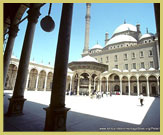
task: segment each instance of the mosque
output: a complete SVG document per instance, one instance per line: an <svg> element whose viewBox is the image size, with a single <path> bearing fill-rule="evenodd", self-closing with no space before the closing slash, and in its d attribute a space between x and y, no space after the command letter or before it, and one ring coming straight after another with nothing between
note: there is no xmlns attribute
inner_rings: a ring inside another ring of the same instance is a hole
<svg viewBox="0 0 163 135"><path fill-rule="evenodd" d="M141 34L140 24L135 25L129 24L124 21L124 24L119 25L115 30L110 38L107 32L105 34L105 44L103 48L99 43L95 45L89 50L89 38L90 16L90 9L91 5L89 2L87 5L86 17L85 38L85 43L81 59L77 61L74 61L68 64L68 68L66 88L66 93L73 95L87 95L91 94L94 90L106 93L106 92L114 94L123 95L138 95L142 93L146 96L158 96L160 93L160 62L158 44L158 38L156 34L149 33L146 29L146 34ZM53 68L49 65L39 64L32 60L29 65L28 71L28 75L26 85L26 90L33 91L50 91L52 87ZM5 85L5 89L13 89L14 87L19 61L16 57L12 56L8 71Z"/></svg>
<svg viewBox="0 0 163 135"><path fill-rule="evenodd" d="M65 91L67 95L85 95L90 96L94 91L119 95L137 96L141 93L145 96L160 96L160 53L159 55L160 47L160 3L153 3L154 7L156 24L157 34L153 34L147 31L146 34L141 34L140 24L135 25L129 24L125 22L115 29L115 30L110 38L108 33L105 33L105 45L101 46L98 43L91 48L89 48L89 37L90 21L91 17L90 13L91 3L86 3L85 30L85 41L81 60L79 60L68 63L71 29L73 10L73 3L62 3L62 12L60 22L60 28L58 34L57 48L54 67L49 64L48 65L37 63L34 61L30 61L31 52L32 48L35 29L40 15L40 9L47 3L4 3L4 35L8 34L8 38L4 52L3 63L3 82L4 90L13 90L13 93L8 102L8 111L3 113L5 118L10 116L18 118L19 116L23 115L23 108L26 100L24 96L24 91L51 91L50 103L48 107L44 109L46 112L44 131L66 131L67 112L71 109L65 106ZM19 24L27 19L27 24L20 60L11 54L15 43L15 39L19 30ZM51 29L54 25L54 24L50 14L52 3L49 3L49 15L44 17L41 21L43 26L47 26L46 31L49 31L48 25ZM26 17L22 18L26 10L28 15ZM25 115L30 119L30 114ZM63 53L64 51L64 55L60 55Z"/></svg>

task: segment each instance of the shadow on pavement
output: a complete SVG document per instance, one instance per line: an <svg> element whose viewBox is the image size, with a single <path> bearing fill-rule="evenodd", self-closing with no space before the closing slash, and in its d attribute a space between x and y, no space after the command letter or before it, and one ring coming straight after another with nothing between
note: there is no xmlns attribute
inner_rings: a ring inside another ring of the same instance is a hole
<svg viewBox="0 0 163 135"><path fill-rule="evenodd" d="M160 131L160 103L159 98L156 98L152 104L141 125L137 125L123 122L110 119L103 118L91 115L89 115L72 111L68 111L67 122L67 131L100 131L104 132L115 131ZM45 119L46 112L42 109L48 106L46 105L45 105L29 101L26 101L24 105L24 115L19 116L11 117L4 116L4 131L43 131L44 127ZM4 113L6 113L8 108L8 101L9 95L5 93L4 100Z"/></svg>

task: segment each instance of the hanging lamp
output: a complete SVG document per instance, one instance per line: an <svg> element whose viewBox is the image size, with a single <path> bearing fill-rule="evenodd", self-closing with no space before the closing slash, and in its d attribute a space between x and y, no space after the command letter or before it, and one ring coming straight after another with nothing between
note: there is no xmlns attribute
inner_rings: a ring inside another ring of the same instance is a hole
<svg viewBox="0 0 163 135"><path fill-rule="evenodd" d="M43 18L40 23L41 27L44 31L49 32L53 31L54 27L55 27L55 23L50 15L51 11L52 3L50 3L48 15Z"/></svg>

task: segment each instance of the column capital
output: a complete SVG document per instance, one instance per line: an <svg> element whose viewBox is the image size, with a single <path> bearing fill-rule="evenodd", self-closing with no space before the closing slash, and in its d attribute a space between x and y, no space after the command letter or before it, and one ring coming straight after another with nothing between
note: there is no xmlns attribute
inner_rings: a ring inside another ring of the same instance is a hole
<svg viewBox="0 0 163 135"><path fill-rule="evenodd" d="M140 77L137 73L136 76L137 80L139 80L139 76Z"/></svg>
<svg viewBox="0 0 163 135"><path fill-rule="evenodd" d="M19 29L17 25L11 25L10 29L9 30L9 35L14 36L12 37L16 37L19 30Z"/></svg>
<svg viewBox="0 0 163 135"><path fill-rule="evenodd" d="M127 75L128 79L130 79L131 75Z"/></svg>
<svg viewBox="0 0 163 135"><path fill-rule="evenodd" d="M159 78L160 76L155 77L157 78L157 81L159 81Z"/></svg>
<svg viewBox="0 0 163 135"><path fill-rule="evenodd" d="M41 14L40 13L40 9L38 8L31 8L27 11L28 15L28 21L30 22L37 23L38 21L38 19Z"/></svg>
<svg viewBox="0 0 163 135"><path fill-rule="evenodd" d="M121 81L122 81L123 75L121 75L119 76L120 80Z"/></svg>
<svg viewBox="0 0 163 135"><path fill-rule="evenodd" d="M149 81L148 77L147 76L146 80Z"/></svg>

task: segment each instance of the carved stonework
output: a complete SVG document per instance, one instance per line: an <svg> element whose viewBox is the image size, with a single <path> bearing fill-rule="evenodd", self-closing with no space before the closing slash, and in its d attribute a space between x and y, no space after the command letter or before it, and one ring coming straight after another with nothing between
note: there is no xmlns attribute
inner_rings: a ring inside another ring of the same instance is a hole
<svg viewBox="0 0 163 135"><path fill-rule="evenodd" d="M44 108L46 111L46 117L45 126L44 130L47 131L66 131L66 126L67 112L71 109L69 108L64 108L66 107L60 108L51 109L49 106L48 108Z"/></svg>
<svg viewBox="0 0 163 135"><path fill-rule="evenodd" d="M10 101L8 110L7 115L8 116L18 115L22 115L23 113L23 106L26 99L22 98L9 98Z"/></svg>

